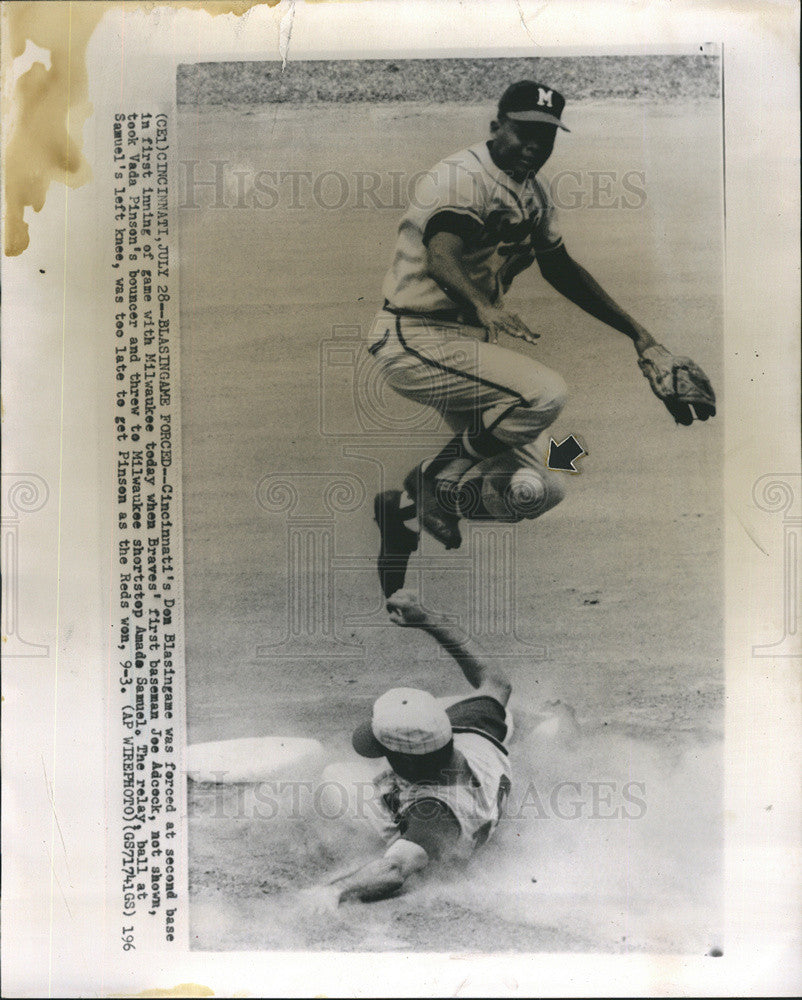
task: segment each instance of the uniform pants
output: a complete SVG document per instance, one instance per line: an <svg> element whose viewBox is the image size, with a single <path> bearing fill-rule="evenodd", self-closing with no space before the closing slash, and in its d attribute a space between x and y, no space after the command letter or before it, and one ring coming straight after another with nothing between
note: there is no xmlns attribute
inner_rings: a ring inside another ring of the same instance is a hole
<svg viewBox="0 0 802 1000"><path fill-rule="evenodd" d="M484 510L505 521L538 516L557 504L565 496L561 480L545 467L539 436L552 424L565 404L568 391L560 375L518 351L484 342L484 329L455 323L443 323L417 316L402 316L381 310L372 325L370 351L386 383L402 396L437 410L455 434L467 430L471 435L485 430L508 449L500 454L477 462L465 475L462 485L467 493L482 497ZM471 518L470 504L460 504L460 513Z"/></svg>

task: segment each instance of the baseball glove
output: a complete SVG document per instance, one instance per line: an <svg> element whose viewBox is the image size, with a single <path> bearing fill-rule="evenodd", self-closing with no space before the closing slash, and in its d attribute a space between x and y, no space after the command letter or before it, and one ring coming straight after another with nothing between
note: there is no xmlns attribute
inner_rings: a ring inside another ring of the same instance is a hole
<svg viewBox="0 0 802 1000"><path fill-rule="evenodd" d="M715 395L709 380L703 370L691 358L674 356L662 345L657 344L644 350L638 364L656 396L661 400L677 423L688 426L693 423L694 417L703 421L716 414Z"/></svg>

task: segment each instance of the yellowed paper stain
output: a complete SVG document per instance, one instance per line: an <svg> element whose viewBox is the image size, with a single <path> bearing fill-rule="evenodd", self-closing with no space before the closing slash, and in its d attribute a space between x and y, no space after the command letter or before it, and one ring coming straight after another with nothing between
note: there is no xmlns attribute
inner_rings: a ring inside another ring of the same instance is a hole
<svg viewBox="0 0 802 1000"><path fill-rule="evenodd" d="M111 998L132 998L136 1000L140 998L191 998L214 997L215 993L211 988L193 983L183 983L171 988L156 988L144 990L136 993L119 993L107 994Z"/></svg>
<svg viewBox="0 0 802 1000"><path fill-rule="evenodd" d="M28 41L50 52L50 69L37 61L18 80L12 94L3 93L3 117L8 120L8 111L13 107L15 119L5 150L5 246L6 256L19 256L29 245L29 234L23 211L29 206L38 212L43 207L50 184L56 181L76 188L91 180L91 170L81 150L81 128L93 109L88 100L86 52L89 39L105 13L118 7L149 12L161 6L205 11L212 16L231 14L239 16L258 5L275 6L280 0L168 0L143 0L135 5L121 0L96 0L90 3L75 3L52 0L48 2L19 2L5 5L4 16L7 51L4 62L9 75L11 61L24 53Z"/></svg>

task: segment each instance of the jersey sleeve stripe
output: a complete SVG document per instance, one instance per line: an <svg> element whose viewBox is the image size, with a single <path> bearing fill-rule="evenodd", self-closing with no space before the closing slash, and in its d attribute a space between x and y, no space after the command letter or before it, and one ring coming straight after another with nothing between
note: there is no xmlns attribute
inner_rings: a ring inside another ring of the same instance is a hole
<svg viewBox="0 0 802 1000"><path fill-rule="evenodd" d="M455 205L445 204L439 205L435 208L426 216L424 226L439 214L447 212L468 216L473 219L481 225L485 225L479 213L473 209Z"/></svg>
<svg viewBox="0 0 802 1000"><path fill-rule="evenodd" d="M507 748L497 739L485 731L480 729L467 726L460 726L456 725L451 727L454 733L469 733L481 736L490 742L500 751L506 756L510 755Z"/></svg>

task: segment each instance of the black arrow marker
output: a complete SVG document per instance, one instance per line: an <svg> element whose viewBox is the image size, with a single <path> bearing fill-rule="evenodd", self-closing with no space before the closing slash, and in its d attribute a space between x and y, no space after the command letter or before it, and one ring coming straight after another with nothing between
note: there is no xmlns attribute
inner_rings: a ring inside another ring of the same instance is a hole
<svg viewBox="0 0 802 1000"><path fill-rule="evenodd" d="M572 463L577 459L588 454L573 435L569 435L558 445L552 437L550 441L549 450L546 464L548 469L553 470L577 473L580 471Z"/></svg>

